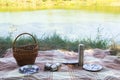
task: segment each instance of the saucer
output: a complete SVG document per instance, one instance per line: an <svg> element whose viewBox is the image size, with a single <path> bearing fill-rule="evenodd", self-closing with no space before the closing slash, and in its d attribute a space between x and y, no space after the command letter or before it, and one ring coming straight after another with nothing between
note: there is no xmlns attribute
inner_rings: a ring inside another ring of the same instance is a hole
<svg viewBox="0 0 120 80"><path fill-rule="evenodd" d="M19 72L25 74L30 74L37 73L39 71L39 67L36 65L27 65L23 66L19 68Z"/></svg>
<svg viewBox="0 0 120 80"><path fill-rule="evenodd" d="M101 65L97 64L87 63L89 64L84 64L83 67L83 69L90 71L98 71L102 70L103 67Z"/></svg>

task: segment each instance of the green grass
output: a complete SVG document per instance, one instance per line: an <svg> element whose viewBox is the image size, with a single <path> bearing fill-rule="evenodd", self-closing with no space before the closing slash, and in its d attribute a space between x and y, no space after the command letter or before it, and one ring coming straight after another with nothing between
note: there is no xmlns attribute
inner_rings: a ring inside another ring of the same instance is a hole
<svg viewBox="0 0 120 80"><path fill-rule="evenodd" d="M7 38L0 37L0 57L2 57L2 56L5 52L7 49L12 47L12 41L10 37L5 37Z"/></svg>
<svg viewBox="0 0 120 80"><path fill-rule="evenodd" d="M89 37L82 39L80 42L86 45L86 48L97 48L104 49L108 48L110 44L110 40L103 38L102 33L102 31L103 29L99 27L97 29L97 33L95 38L93 39Z"/></svg>
<svg viewBox="0 0 120 80"><path fill-rule="evenodd" d="M41 50L45 50L58 49L62 49L72 51L76 51L77 53L78 49L78 45L80 44L84 44L85 45L85 49L95 48L106 49L107 49L109 45L109 41L107 39L103 39L99 37L99 40L97 36L95 39L88 38L84 38L80 40L78 39L74 41L71 41L66 38L66 39L61 38L61 36L55 33L51 36L49 36L42 38L38 38L35 36L36 39L39 45L39 49ZM2 56L6 50L7 49L12 47L13 45L12 46L12 41L10 37L5 38L1 37L0 38L0 49L2 52L1 51L0 56ZM22 38L18 38L18 40L16 42L15 46L21 46L27 44L34 44L34 42L31 38L27 37L20 37Z"/></svg>

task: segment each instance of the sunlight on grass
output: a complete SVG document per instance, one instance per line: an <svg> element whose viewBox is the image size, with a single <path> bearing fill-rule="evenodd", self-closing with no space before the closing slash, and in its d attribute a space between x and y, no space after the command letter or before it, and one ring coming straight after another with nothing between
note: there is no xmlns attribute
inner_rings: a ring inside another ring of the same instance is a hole
<svg viewBox="0 0 120 80"><path fill-rule="evenodd" d="M19 11L34 10L49 9L77 9L81 10L96 11L104 12L113 13L120 13L120 0L0 0L0 11Z"/></svg>

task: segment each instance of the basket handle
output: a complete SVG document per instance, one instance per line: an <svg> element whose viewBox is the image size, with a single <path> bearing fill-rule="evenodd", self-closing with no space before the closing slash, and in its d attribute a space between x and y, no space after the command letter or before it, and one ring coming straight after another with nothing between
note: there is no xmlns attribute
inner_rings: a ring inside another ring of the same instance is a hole
<svg viewBox="0 0 120 80"><path fill-rule="evenodd" d="M16 40L17 40L19 36L20 38L20 36L25 34L30 35L33 39L36 45L37 43L37 42L34 36L29 33L21 33L23 34L19 34L15 39L13 42L13 49L15 46Z"/></svg>

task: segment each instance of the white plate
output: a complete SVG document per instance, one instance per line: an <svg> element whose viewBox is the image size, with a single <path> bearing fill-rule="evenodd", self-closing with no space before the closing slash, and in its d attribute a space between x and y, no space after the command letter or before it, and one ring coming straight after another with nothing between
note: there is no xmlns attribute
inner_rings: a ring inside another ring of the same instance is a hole
<svg viewBox="0 0 120 80"><path fill-rule="evenodd" d="M19 72L25 74L31 74L35 73L39 71L39 67L36 65L27 65L23 66L19 68Z"/></svg>
<svg viewBox="0 0 120 80"><path fill-rule="evenodd" d="M83 67L83 69L90 71L98 71L102 70L103 67L102 66L98 64L94 64L88 63L89 64L84 64Z"/></svg>

